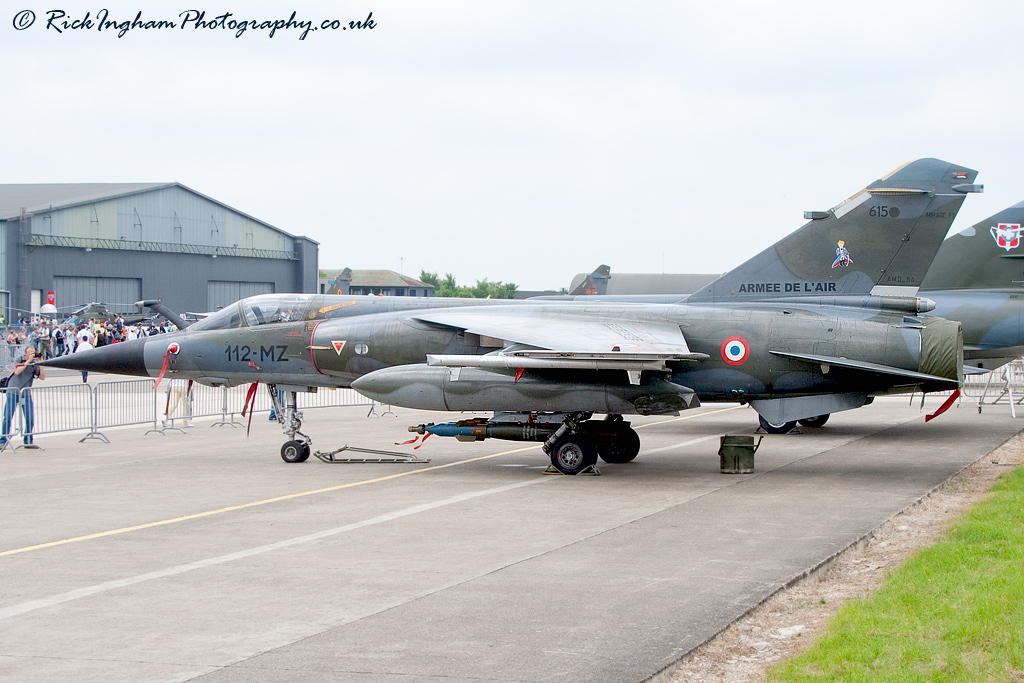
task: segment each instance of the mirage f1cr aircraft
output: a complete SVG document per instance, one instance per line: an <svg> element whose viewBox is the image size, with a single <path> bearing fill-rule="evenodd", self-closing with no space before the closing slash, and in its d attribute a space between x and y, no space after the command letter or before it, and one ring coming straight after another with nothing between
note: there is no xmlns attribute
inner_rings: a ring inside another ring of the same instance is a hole
<svg viewBox="0 0 1024 683"><path fill-rule="evenodd" d="M639 453L639 437L622 416L670 414L711 401L750 403L768 429L785 432L798 419L821 425L831 412L859 407L879 394L909 390L934 391L958 387L963 357L959 324L925 315L932 302L911 296L874 296L874 288L921 281L967 192L979 191L973 170L928 158L904 165L828 211L815 213L804 227L678 304L647 304L311 295L264 295L245 299L177 333L133 341L48 361L48 365L79 370L157 376L164 367L169 375L217 386L257 382L287 393L278 414L288 438L281 456L290 463L307 459L311 449L295 408L295 391L349 386L378 401L415 409L494 411L493 418L421 426L422 431L471 441L489 438L541 441L555 468L572 475L593 466L599 456L610 462L629 462Z"/></svg>
<svg viewBox="0 0 1024 683"><path fill-rule="evenodd" d="M1020 202L946 239L943 243L921 286L920 293L936 302L935 314L961 323L963 329L965 362L967 366L990 370L1024 354L1024 202Z"/></svg>

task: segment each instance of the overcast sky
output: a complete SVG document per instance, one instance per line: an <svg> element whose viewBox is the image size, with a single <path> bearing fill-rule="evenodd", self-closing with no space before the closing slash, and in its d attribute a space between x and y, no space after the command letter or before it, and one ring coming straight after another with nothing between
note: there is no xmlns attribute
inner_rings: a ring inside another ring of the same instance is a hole
<svg viewBox="0 0 1024 683"><path fill-rule="evenodd" d="M601 2L456 1L354 2L77 2L41 4L32 0L3 0L0 57L3 61L3 183L176 181L285 230L320 242L320 268L387 268L417 276L424 268L469 284L486 277L533 289L567 287L573 275L606 263L616 272L724 272L802 225L803 210L829 208L907 160L932 156L978 169L986 194L968 196L954 232L1024 199L1024 170L1020 169L1024 54L1019 40L1024 4L1017 2ZM232 10L232 20L286 20L294 9L298 21L364 20L371 11L375 29L317 31L249 29L239 37L229 28L106 31L44 28L55 7L70 21L108 9L112 20L181 21L185 10L205 11L207 21ZM16 31L23 9L36 13L35 24Z"/></svg>

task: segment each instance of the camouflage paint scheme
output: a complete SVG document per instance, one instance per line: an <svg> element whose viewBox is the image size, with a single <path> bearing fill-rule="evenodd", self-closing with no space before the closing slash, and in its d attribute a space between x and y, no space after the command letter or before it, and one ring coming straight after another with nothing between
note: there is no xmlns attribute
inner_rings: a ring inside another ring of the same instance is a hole
<svg viewBox="0 0 1024 683"><path fill-rule="evenodd" d="M1021 320L1024 309L1024 249L1021 237L1021 227L1024 223L1024 201L1002 211L946 239L943 243L921 286L921 293L936 302L935 314L961 323L964 335L966 365L992 369L1024 354L1024 327Z"/></svg>
<svg viewBox="0 0 1024 683"><path fill-rule="evenodd" d="M927 314L925 303L912 296L871 296L873 288L920 282L967 193L976 191L974 171L931 158L905 165L829 211L816 213L804 227L679 304L559 301L533 301L313 295L264 295L245 299L177 333L128 342L50 361L49 365L81 370L157 376L165 366L169 376L217 386L257 382L291 393L283 424L291 439L281 451L287 461L303 461L309 454L309 438L300 433L293 393L318 387L351 387L380 402L415 408L495 411L495 417L471 428L456 424L437 431L469 440L486 436L544 441L555 467L572 474L601 456L610 461L631 460L639 449L639 438L620 417L629 414L672 414L705 401L748 401L762 416L762 424L783 425L861 406L877 394L912 390L935 391L957 387L962 376L960 325ZM588 420L594 412L610 415L609 426Z"/></svg>

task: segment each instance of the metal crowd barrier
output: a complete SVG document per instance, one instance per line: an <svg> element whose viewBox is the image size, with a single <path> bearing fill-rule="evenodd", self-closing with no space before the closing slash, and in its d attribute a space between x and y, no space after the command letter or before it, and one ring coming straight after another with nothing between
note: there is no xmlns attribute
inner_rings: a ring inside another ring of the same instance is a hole
<svg viewBox="0 0 1024 683"><path fill-rule="evenodd" d="M13 449L17 448L15 441L22 433L21 425L23 421L19 416L21 409L16 406L13 413L9 416L7 409L8 398L7 394L17 392L18 390L4 387L0 389L0 413L7 424L7 429L2 430L7 433L2 434L2 444L0 444L0 452L7 449L9 445Z"/></svg>
<svg viewBox="0 0 1024 683"><path fill-rule="evenodd" d="M1002 367L982 375L973 375L965 378L963 394L974 400L980 413L984 405L1008 404L1010 409L1011 416L1016 419L1016 407L1024 403L1024 360L1018 358Z"/></svg>
<svg viewBox="0 0 1024 683"><path fill-rule="evenodd" d="M165 414L169 405L169 393L176 388L165 383L155 391L151 379L98 382L94 384L39 385L20 390L6 439L0 449L22 447L14 443L16 438L23 439L26 432L24 414L20 406L27 397L32 399L34 422L31 435L39 435L79 431L88 432L79 442L94 438L109 442L101 430L105 428L147 424L152 426L146 433L164 433L169 430L180 430L176 423L188 424L195 417L220 417L211 426L242 426L241 416L248 385L226 388L215 388L195 383L169 415ZM373 413L374 402L349 389L321 389L316 393L298 393L299 410L325 407L370 406ZM262 386L255 396L254 413L268 413L273 408L267 391ZM7 389L2 387L0 397L4 411L7 405Z"/></svg>
<svg viewBox="0 0 1024 683"><path fill-rule="evenodd" d="M23 357L27 344L10 344L0 341L0 365L8 374L13 368L15 362ZM55 350L51 344L50 357L54 357Z"/></svg>
<svg viewBox="0 0 1024 683"><path fill-rule="evenodd" d="M14 363L23 357L27 344L5 344L0 347L0 363L6 375L13 371Z"/></svg>

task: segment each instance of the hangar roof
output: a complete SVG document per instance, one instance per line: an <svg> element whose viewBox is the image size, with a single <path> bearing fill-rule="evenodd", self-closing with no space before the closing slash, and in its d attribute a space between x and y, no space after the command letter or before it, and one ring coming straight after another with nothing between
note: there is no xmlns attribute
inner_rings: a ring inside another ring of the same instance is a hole
<svg viewBox="0 0 1024 683"><path fill-rule="evenodd" d="M359 287L412 287L433 288L434 286L409 276L405 276L390 270L359 270L347 268L343 269L320 269L321 278L333 283L339 278L349 281L350 286Z"/></svg>
<svg viewBox="0 0 1024 683"><path fill-rule="evenodd" d="M0 184L0 220L18 218L23 207L27 213L64 208L170 187L178 187L208 200L290 237L295 236L267 223L174 181L161 183L61 183L39 184ZM316 242L305 237L309 242Z"/></svg>

